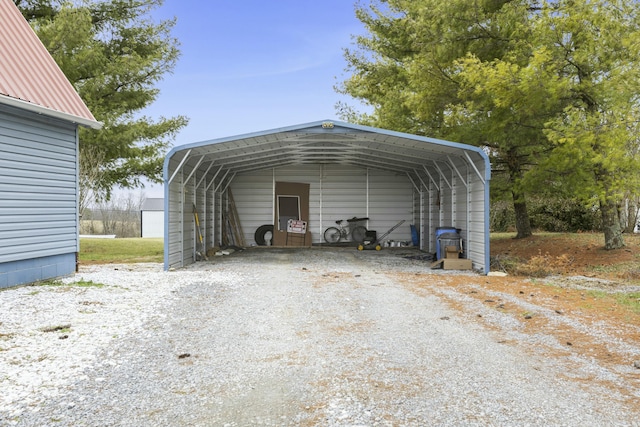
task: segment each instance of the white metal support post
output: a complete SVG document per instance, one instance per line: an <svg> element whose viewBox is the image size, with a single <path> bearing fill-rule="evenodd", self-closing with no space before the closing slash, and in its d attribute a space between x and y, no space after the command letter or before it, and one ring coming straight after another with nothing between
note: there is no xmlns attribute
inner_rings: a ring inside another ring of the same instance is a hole
<svg viewBox="0 0 640 427"><path fill-rule="evenodd" d="M208 233L209 237L208 241L211 247L216 246L217 232L217 227L216 223L217 215L216 216L217 204L216 195L213 190L209 190L208 193L209 194L208 199L210 204L209 208L210 212L209 225Z"/></svg>
<svg viewBox="0 0 640 427"><path fill-rule="evenodd" d="M452 226L458 229L457 207L458 203L457 202L457 187L456 182L457 184L458 178L454 175L452 170L451 183L451 211L450 213L452 221Z"/></svg>
<svg viewBox="0 0 640 427"><path fill-rule="evenodd" d="M468 259L470 256L469 251L470 229L471 219L470 221L471 211L471 206L470 208L471 200L471 184L470 180L471 180L470 168L466 167L467 184L466 193L466 241L467 239L466 248L467 253L466 255Z"/></svg>
<svg viewBox="0 0 640 427"><path fill-rule="evenodd" d="M419 235L419 249L424 251L424 242L425 226L424 203L424 191L422 186L419 193L420 200L419 209L420 220L419 221L420 226Z"/></svg>
<svg viewBox="0 0 640 427"><path fill-rule="evenodd" d="M321 164L319 170L319 211L318 236L320 236L320 243L323 244L323 236L322 232L323 228L323 186L324 170L324 166L325 165Z"/></svg>
<svg viewBox="0 0 640 427"><path fill-rule="evenodd" d="M217 243L221 245L222 243L222 219L223 203L223 199L222 194L220 191L218 194L218 208L219 212L217 217L218 219L218 239ZM216 191L214 188L214 195Z"/></svg>
<svg viewBox="0 0 640 427"><path fill-rule="evenodd" d="M433 181L429 185L433 185L436 189L436 191L429 191L429 202L428 206L429 212L429 225L428 229L429 233L428 239L429 245L429 251L435 250L434 239L434 233L436 225L434 221L435 214L434 210L435 200L434 194L436 194L436 197L439 197L437 192L437 187Z"/></svg>
<svg viewBox="0 0 640 427"><path fill-rule="evenodd" d="M197 262L197 248L198 242L197 225L195 221L195 216L192 212L191 218L192 228L192 239L193 243L192 248L192 256L193 262ZM193 212L193 206L197 206L197 188L196 186L197 182L196 169L194 169L189 176L188 181L190 181L193 176L192 193L192 204L191 206ZM196 167L203 161L204 156L202 156L199 161Z"/></svg>
<svg viewBox="0 0 640 427"><path fill-rule="evenodd" d="M179 220L180 226L180 250L181 258L180 263L181 267L184 267L184 240L185 236L184 229L185 225L184 212L184 205L186 196L185 192L185 188L183 184L184 174L181 170L180 175L180 195L181 193L179 208L180 222Z"/></svg>
<svg viewBox="0 0 640 427"><path fill-rule="evenodd" d="M274 236L275 230L279 229L278 228L276 215L276 204L275 200L276 196L276 179L277 181L276 173L276 169L272 167L272 194L271 198L272 204L271 208L272 222L274 229L272 236Z"/></svg>
<svg viewBox="0 0 640 427"><path fill-rule="evenodd" d="M365 176L366 180L366 186L365 205L366 203L365 212L365 217L369 218L369 207L370 187L370 179L369 168L366 168L366 172ZM367 227L368 225L368 220L367 222Z"/></svg>

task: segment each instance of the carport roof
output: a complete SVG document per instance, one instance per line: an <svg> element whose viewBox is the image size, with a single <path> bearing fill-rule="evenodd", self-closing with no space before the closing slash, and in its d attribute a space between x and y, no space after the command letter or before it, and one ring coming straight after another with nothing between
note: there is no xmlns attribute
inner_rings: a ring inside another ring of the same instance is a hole
<svg viewBox="0 0 640 427"><path fill-rule="evenodd" d="M411 175L418 177L445 167L454 169L460 175L459 166L470 165L483 182L490 179L490 166L488 158L482 149L468 145L332 120L314 122L247 134L204 141L175 147L167 156L165 163L165 183L170 183L182 168L188 173L196 170L204 172L223 170L227 176L286 166L301 166L309 164L335 164L370 168Z"/></svg>

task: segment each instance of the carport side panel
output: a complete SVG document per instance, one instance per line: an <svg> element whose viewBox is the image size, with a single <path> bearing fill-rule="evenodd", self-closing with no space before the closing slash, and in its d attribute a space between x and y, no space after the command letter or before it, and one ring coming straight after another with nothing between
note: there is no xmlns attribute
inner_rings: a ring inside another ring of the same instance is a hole
<svg viewBox="0 0 640 427"><path fill-rule="evenodd" d="M460 233L463 242L465 253L465 257L469 258L469 254L466 253L466 247L468 243L469 227L470 225L468 215L468 203L470 196L469 188L456 173L451 177L452 187L452 200L453 202L451 210L453 220L452 225L461 230Z"/></svg>
<svg viewBox="0 0 640 427"><path fill-rule="evenodd" d="M473 260L474 269L488 273L487 262L488 256L485 251L488 246L487 241L489 237L486 232L487 214L485 207L488 203L486 203L485 184L474 174L469 175L470 182L468 189L458 181L454 192L451 191L445 182L444 188L440 193L432 182L429 183L429 191L425 192L424 219L425 233L421 233L426 241L422 249L435 253L435 232L438 227L449 226L460 228L466 249L466 256ZM457 183L448 177L449 183ZM444 181L440 179L438 184L442 186ZM457 203L452 203L453 199Z"/></svg>
<svg viewBox="0 0 640 427"><path fill-rule="evenodd" d="M472 259L474 264L474 268L487 273L486 257L485 250L488 237L485 232L485 221L489 213L485 211L485 197L484 184L478 180L473 180L470 185L469 202L469 228L466 232L467 257Z"/></svg>
<svg viewBox="0 0 640 427"><path fill-rule="evenodd" d="M185 266L193 262L193 257L191 252L193 247L193 240L190 236L191 227L191 218L193 209L191 204L189 204L190 208L186 209L185 199L187 195L182 183L183 177L183 173L181 170L176 176L173 181L166 190L168 197L167 214L165 219L168 231L165 244L167 255L166 268L177 268Z"/></svg>
<svg viewBox="0 0 640 427"><path fill-rule="evenodd" d="M239 218L246 244L250 246L258 245L255 241L255 231L262 225L269 224L273 224L273 173L272 169L268 169L250 174L237 175L232 183L230 187L233 194Z"/></svg>

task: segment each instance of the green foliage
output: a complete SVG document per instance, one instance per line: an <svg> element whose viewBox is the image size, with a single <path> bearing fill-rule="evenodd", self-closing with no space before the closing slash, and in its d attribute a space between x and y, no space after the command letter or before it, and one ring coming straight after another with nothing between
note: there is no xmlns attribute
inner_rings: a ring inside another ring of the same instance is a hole
<svg viewBox="0 0 640 427"><path fill-rule="evenodd" d="M615 211L625 198L633 198L640 187L638 148L640 66L640 3L633 0L561 0L542 2L535 0L413 0L379 0L357 11L369 34L356 38L355 48L345 52L351 75L339 89L373 107L373 114L360 118L368 124L412 133L429 135L484 147L491 157L495 179L492 187L500 196L509 195L514 203L518 227L526 228L528 221L525 200L542 189L586 205L599 204L607 248L623 245ZM349 110L349 118L360 117ZM545 221L547 227L560 227Z"/></svg>
<svg viewBox="0 0 640 427"><path fill-rule="evenodd" d="M620 0L614 2L602 1L558 1L559 7L542 8L539 21L540 32L551 47L556 62L562 66L563 79L568 87L567 96L569 103L562 113L551 118L546 124L545 135L554 144L551 153L530 176L535 187L544 182L558 182L567 188L571 188L575 197L586 202L597 203L601 209L606 248L612 249L624 246L617 207L630 195L637 195L640 182L640 157L637 153L638 141L637 137L639 114L637 88L640 84L638 40L640 36L640 7L637 2Z"/></svg>
<svg viewBox="0 0 640 427"><path fill-rule="evenodd" d="M470 2L466 0L441 1L437 0L423 0L413 1L392 0L374 2L370 9L360 8L358 15L370 34L356 38L357 50L347 50L345 56L353 74L341 87L342 91L374 107L374 113L366 118L368 124L417 134L434 136L484 147L490 156L494 167L494 176L504 175L505 191L521 206L524 202L523 175L547 147L542 130L545 118L561 107L556 104L557 95L545 93L541 83L553 78L555 70L546 51L541 50L533 54L529 41L532 36L528 23L531 11L523 2L487 0ZM517 223L529 226L525 218ZM540 100L536 105L530 100Z"/></svg>
<svg viewBox="0 0 640 427"><path fill-rule="evenodd" d="M51 18L55 13L55 8L60 5L59 1L54 2L50 0L14 0L14 2L21 11L24 17L29 21L44 18Z"/></svg>
<svg viewBox="0 0 640 427"><path fill-rule="evenodd" d="M154 120L143 115L143 110L155 101L159 91L154 86L175 67L179 54L178 41L170 35L176 20L154 22L149 15L150 11L162 4L162 0L94 0L76 4L42 0L15 1L28 17L35 31L96 118L105 124L101 130L80 129L80 153L91 152L90 156L82 155L80 159L89 159L81 168L81 173L90 174L86 169L98 165L100 173L92 172L90 182L96 198L109 198L113 185L129 188L140 186L143 176L153 182L161 182L164 155L178 131L187 124L187 119L181 116Z"/></svg>
<svg viewBox="0 0 640 427"><path fill-rule="evenodd" d="M594 207L590 207L574 199L559 197L554 198L546 197L530 197L528 205L532 228L536 230L546 232L564 232L601 231L601 218L599 210ZM490 220L490 229L494 232L506 232L515 228L515 216L512 205L503 201L495 201L491 203Z"/></svg>
<svg viewBox="0 0 640 427"><path fill-rule="evenodd" d="M493 232L505 232L509 231L515 227L515 215L513 205L507 202L498 200L491 203L490 208L490 230Z"/></svg>
<svg viewBox="0 0 640 427"><path fill-rule="evenodd" d="M590 208L575 200L559 198L553 199L544 199L534 198L530 204L531 210L530 216L533 228L548 232L566 232L597 231L601 231L601 217L598 208Z"/></svg>

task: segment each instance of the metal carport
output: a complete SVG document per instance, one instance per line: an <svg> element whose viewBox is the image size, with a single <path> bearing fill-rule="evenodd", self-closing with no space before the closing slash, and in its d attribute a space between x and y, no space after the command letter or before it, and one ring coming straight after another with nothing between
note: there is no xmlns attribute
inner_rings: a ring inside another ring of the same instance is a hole
<svg viewBox="0 0 640 427"><path fill-rule="evenodd" d="M489 273L489 197L490 165L487 155L480 148L463 144L330 120L326 120L248 134L193 143L173 148L166 157L164 166L165 206L164 256L166 269L185 266L194 262L200 243L193 212L196 205L205 248L219 245L226 215L232 203L239 216L242 232L249 243L258 225L274 223L275 182L302 182L310 185L310 211L309 226L314 244L322 243L322 231L336 220L360 216L369 217L368 229L386 230L400 219L405 219L418 230L420 249L433 252L435 248L435 232L438 227L454 227L460 230L467 258L472 259L474 269ZM409 226L398 231L398 238L411 240Z"/></svg>

